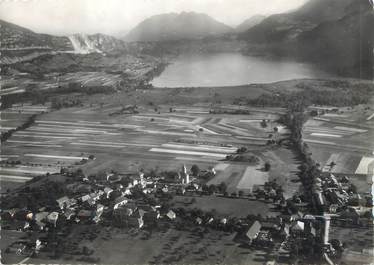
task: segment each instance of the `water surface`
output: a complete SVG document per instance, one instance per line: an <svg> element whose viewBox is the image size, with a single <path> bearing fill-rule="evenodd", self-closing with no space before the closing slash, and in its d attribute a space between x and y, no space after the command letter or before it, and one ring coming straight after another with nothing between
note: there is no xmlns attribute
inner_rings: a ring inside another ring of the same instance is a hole
<svg viewBox="0 0 374 265"><path fill-rule="evenodd" d="M288 61L276 61L260 57L246 56L239 53L215 53L213 54L184 54L175 59L175 61L168 65L161 75L153 79L151 83L156 87L191 87L214 86L231 86L255 83L268 83L292 79L305 78L325 78L329 76L312 65L303 63Z"/></svg>

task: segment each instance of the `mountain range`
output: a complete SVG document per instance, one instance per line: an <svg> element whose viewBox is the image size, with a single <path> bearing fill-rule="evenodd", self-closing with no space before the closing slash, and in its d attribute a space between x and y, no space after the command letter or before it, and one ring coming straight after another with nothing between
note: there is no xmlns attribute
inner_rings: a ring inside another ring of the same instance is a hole
<svg viewBox="0 0 374 265"><path fill-rule="evenodd" d="M226 33L233 32L234 29L216 20L205 14L192 12L182 12L180 13L173 13L157 15L151 17L141 22L124 37L125 40L130 41L170 41L186 39L198 39L211 36L222 35Z"/></svg>
<svg viewBox="0 0 374 265"><path fill-rule="evenodd" d="M248 30L262 22L266 17L267 16L261 15L255 15L247 19L237 26L235 29L236 32L244 32Z"/></svg>
<svg viewBox="0 0 374 265"><path fill-rule="evenodd" d="M75 34L71 36L56 36L36 33L28 29L0 20L1 49L3 58L8 58L11 53L23 56L28 51L35 53L55 51L87 54L91 53L124 52L131 46L138 52L139 41L150 44L157 43L156 48L163 52L183 50L180 45L186 47L199 45L198 49L203 51L205 46L210 47L217 52L225 50L231 45L236 51L296 59L315 63L339 75L364 78L373 78L374 13L372 3L368 0L311 0L293 12L272 15L266 18L259 16L251 17L234 29L204 14L192 12L172 13L153 16L140 23L121 40L104 34Z"/></svg>

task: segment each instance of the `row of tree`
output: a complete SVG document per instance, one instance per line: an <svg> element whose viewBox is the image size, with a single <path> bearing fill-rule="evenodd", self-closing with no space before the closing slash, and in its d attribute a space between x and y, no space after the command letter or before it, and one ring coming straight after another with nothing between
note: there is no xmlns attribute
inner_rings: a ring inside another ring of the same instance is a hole
<svg viewBox="0 0 374 265"><path fill-rule="evenodd" d="M33 124L34 124L36 116L38 116L35 114L31 116L23 123L23 124L14 129L9 130L1 133L1 142L4 142L12 136L12 134L18 131L27 129L29 127Z"/></svg>
<svg viewBox="0 0 374 265"><path fill-rule="evenodd" d="M290 104L300 104L304 107L314 104L317 105L325 105L341 107L344 106L352 106L360 104L367 104L370 99L370 94L373 94L373 86L369 85L361 84L344 85L340 84L332 84L328 83L327 85L333 87L331 88L321 89L310 86L300 86L301 91L289 93L288 92L272 94L263 94L254 99L239 98L234 102L238 104L243 103L260 107L283 107L288 108Z"/></svg>

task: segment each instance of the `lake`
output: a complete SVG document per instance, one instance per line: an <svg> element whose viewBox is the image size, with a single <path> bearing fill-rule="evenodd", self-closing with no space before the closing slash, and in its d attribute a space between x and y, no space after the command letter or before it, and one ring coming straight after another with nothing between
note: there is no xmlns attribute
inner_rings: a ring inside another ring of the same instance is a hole
<svg viewBox="0 0 374 265"><path fill-rule="evenodd" d="M213 54L184 54L175 59L172 63L167 66L160 76L154 78L151 83L156 87L192 87L215 86L231 86L248 84L253 83L268 83L286 80L304 78L325 78L330 76L309 64L289 61L276 61L260 57L246 56L239 53L215 53Z"/></svg>

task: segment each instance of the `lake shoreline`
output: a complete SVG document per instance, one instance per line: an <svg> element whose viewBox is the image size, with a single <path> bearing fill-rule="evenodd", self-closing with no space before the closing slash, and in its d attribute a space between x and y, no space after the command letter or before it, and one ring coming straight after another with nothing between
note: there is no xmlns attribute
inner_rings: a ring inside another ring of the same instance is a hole
<svg viewBox="0 0 374 265"><path fill-rule="evenodd" d="M280 84L284 84L296 82L301 82L305 81L309 82L338 81L367 81L369 80L352 78L338 77L333 77L329 78L299 78L283 80L278 81L274 82L264 83L251 83L239 85L230 85L224 86L226 85L218 86L188 86L168 87L164 87L151 85L153 89L238 89L248 87L248 88L253 87L263 87L265 88L272 85L276 86Z"/></svg>
<svg viewBox="0 0 374 265"><path fill-rule="evenodd" d="M170 60L161 74L153 78L149 83L155 87L214 87L219 86L224 87L239 86L249 84L264 84L295 79L314 78L330 78L334 76L326 72L322 71L313 65L305 62L298 62L290 60L271 60L265 57L252 56L244 55L238 52L227 52L225 53L210 53L206 54L186 53L180 55Z"/></svg>

